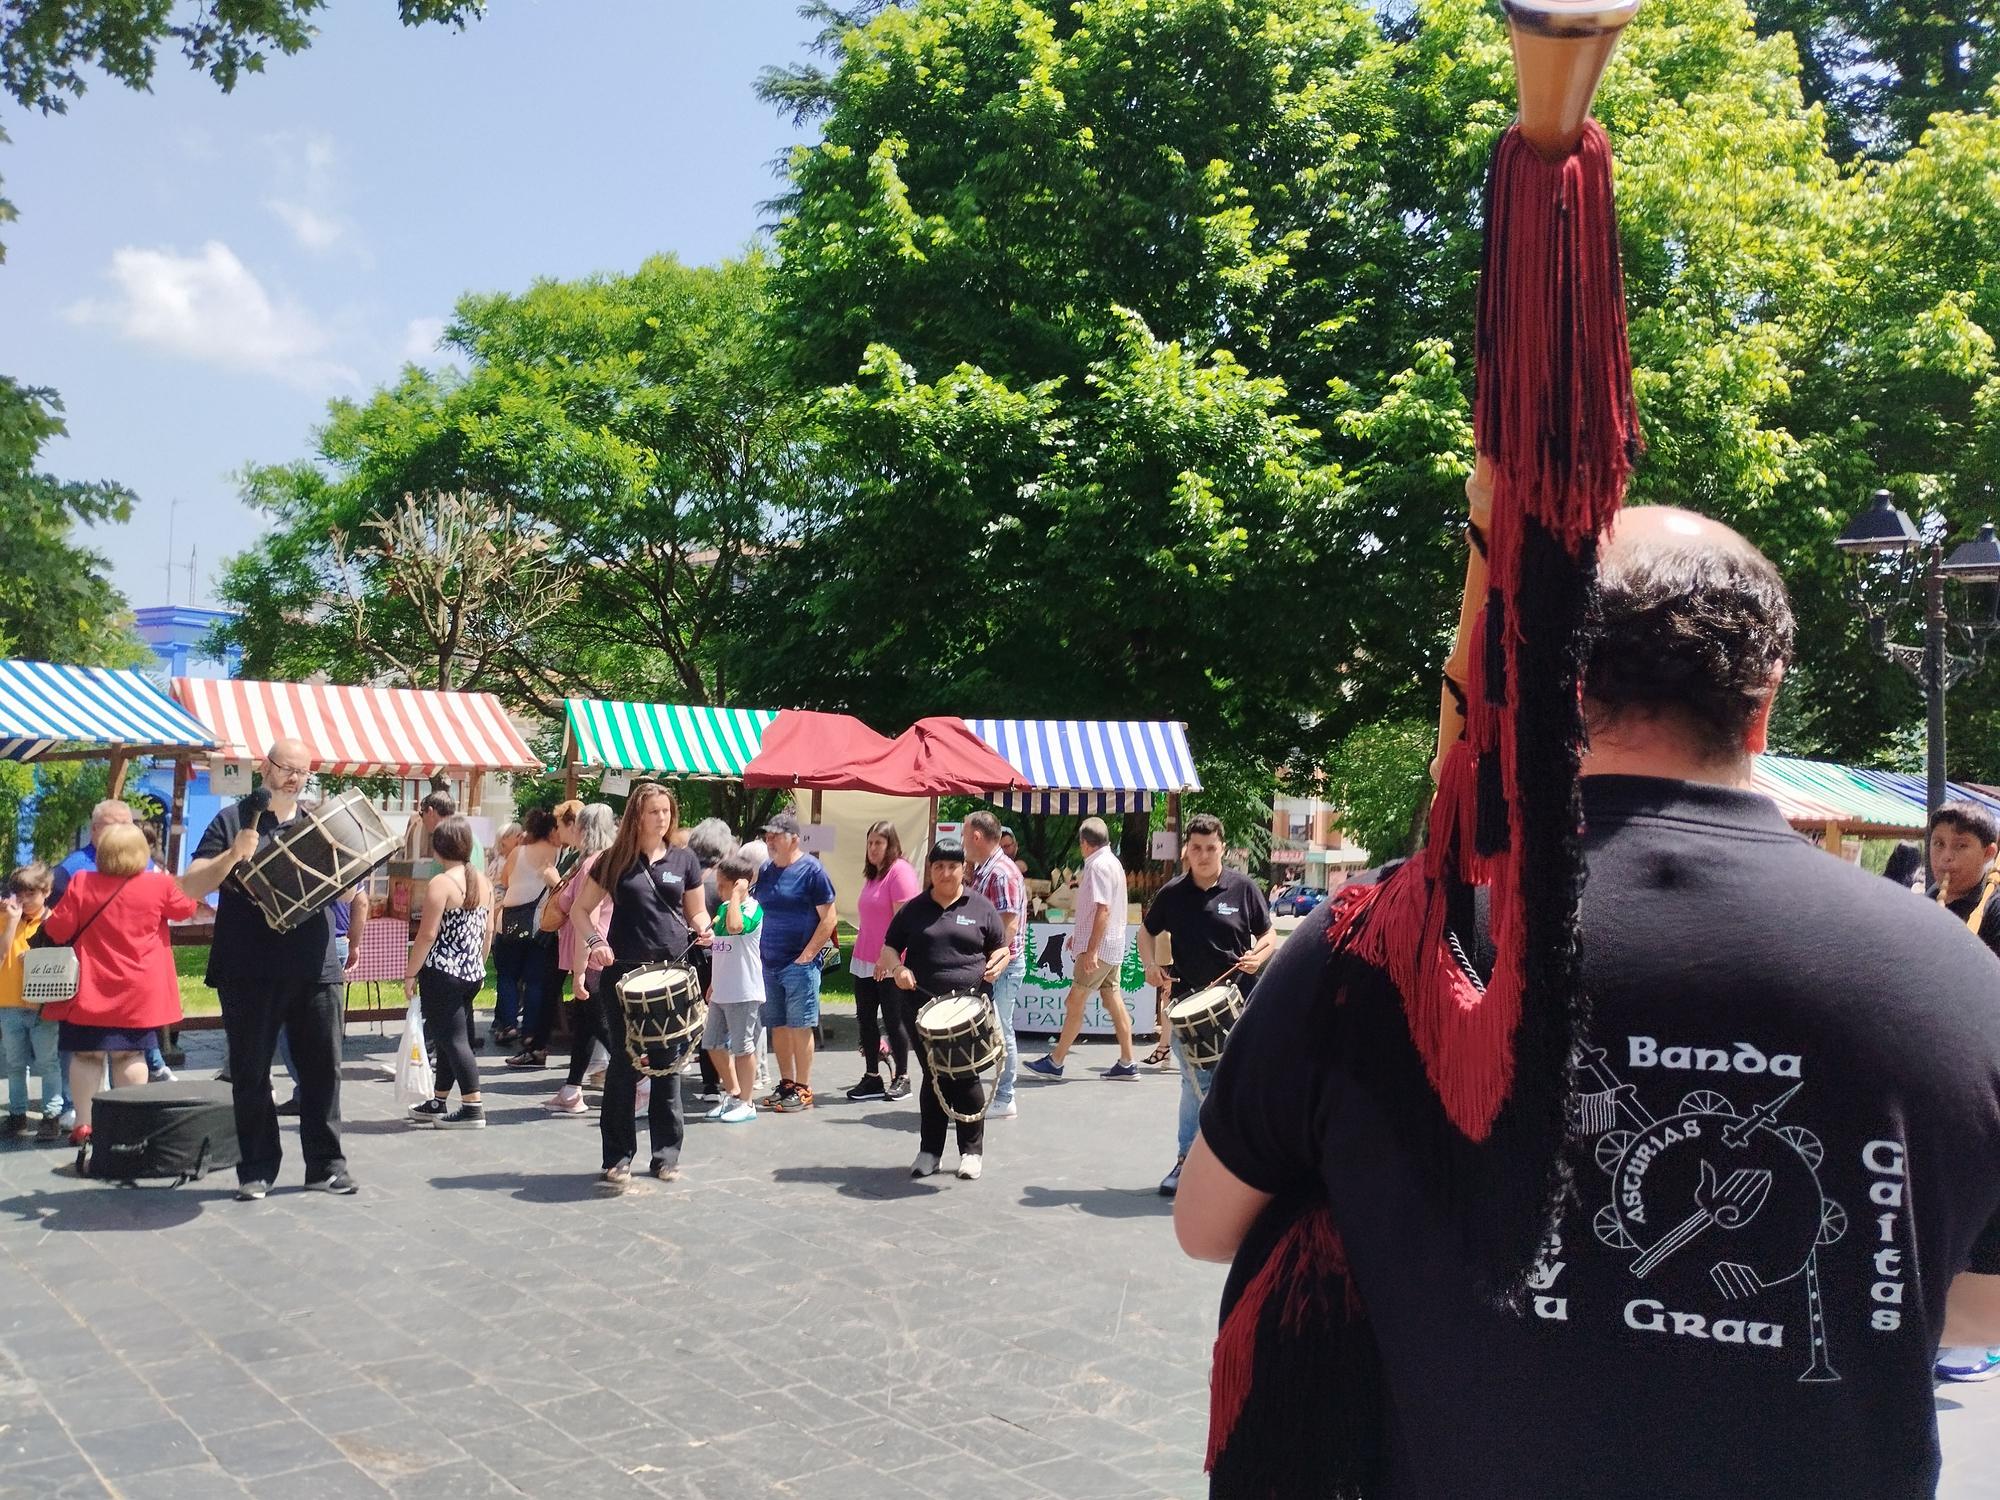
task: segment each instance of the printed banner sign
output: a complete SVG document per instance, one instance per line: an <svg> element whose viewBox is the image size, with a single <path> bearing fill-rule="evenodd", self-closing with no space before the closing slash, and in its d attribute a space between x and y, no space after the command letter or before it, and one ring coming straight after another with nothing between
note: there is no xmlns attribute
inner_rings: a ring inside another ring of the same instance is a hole
<svg viewBox="0 0 2000 1500"><path fill-rule="evenodd" d="M1026 939L1026 975L1021 999L1015 1013L1016 1032L1059 1034L1063 1025L1065 1001L1071 982L1073 957L1065 948L1072 924L1031 922ZM1135 929L1128 929L1127 947L1119 978L1120 989L1136 1034L1145 1035L1157 1031L1157 993L1145 985ZM1086 1007L1081 1033L1093 1036L1114 1034L1113 1025L1099 995L1093 995Z"/></svg>

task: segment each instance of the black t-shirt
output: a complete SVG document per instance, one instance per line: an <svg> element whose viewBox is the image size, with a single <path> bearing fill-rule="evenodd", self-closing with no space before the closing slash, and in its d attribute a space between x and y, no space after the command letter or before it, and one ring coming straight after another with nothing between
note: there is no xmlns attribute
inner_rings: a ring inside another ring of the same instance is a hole
<svg viewBox="0 0 2000 1500"><path fill-rule="evenodd" d="M232 874L219 889L206 982L216 988L308 979L324 984L338 983L340 974L330 911L324 907L288 932L275 932ZM245 800L226 805L211 821L194 851L196 861L226 852L244 825ZM266 840L288 826L266 807L258 816L257 830Z"/></svg>
<svg viewBox="0 0 2000 1500"><path fill-rule="evenodd" d="M686 847L669 847L660 859L649 863L641 856L618 878L611 890L612 914L608 927L608 942L619 964L680 960L690 947L684 907L685 893L702 889L702 871L698 857Z"/></svg>
<svg viewBox="0 0 2000 1500"><path fill-rule="evenodd" d="M2000 892L1996 892L1994 899L1988 903L1985 911L1981 917L1978 935L1988 948L2000 957ZM1956 917L1962 925L1968 922L1979 905L1984 887L1983 880L1971 890L1959 898L1944 904L1946 910Z"/></svg>
<svg viewBox="0 0 2000 1500"><path fill-rule="evenodd" d="M1398 999L1380 977L1327 953L1324 905L1284 942L1232 1036L1202 1112L1202 1135L1238 1178L1267 1193L1323 1184L1382 1353L1391 1418L1388 1495L1677 1500L1781 1494L1929 1498L1939 1475L1931 1367L1954 1275L2000 1269L2000 971L1963 926L1934 903L1824 854L1790 832L1772 802L1749 792L1632 777L1587 778L1583 962L1594 1040L1576 1113L1575 1194L1519 1313L1498 1312L1472 1295L1441 1184L1390 1121L1394 1088L1425 1086ZM1734 1228L1705 1216L1701 1204L1736 1203ZM1332 1003L1328 967L1342 963L1345 1003Z"/></svg>
<svg viewBox="0 0 2000 1500"><path fill-rule="evenodd" d="M1144 929L1156 937L1163 932L1170 936L1174 995L1181 997L1211 986L1272 926L1267 901L1260 887L1241 872L1224 868L1216 884L1203 890L1186 871L1165 883L1144 915Z"/></svg>
<svg viewBox="0 0 2000 1500"><path fill-rule="evenodd" d="M942 907L926 889L896 910L886 931L885 944L903 955L922 998L954 993L989 991L983 974L989 954L1009 946L1001 914L989 899L967 888L949 907Z"/></svg>

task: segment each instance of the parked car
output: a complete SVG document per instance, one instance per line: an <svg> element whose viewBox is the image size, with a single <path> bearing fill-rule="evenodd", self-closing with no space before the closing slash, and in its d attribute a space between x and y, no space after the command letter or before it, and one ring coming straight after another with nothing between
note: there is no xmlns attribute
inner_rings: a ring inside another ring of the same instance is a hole
<svg viewBox="0 0 2000 1500"><path fill-rule="evenodd" d="M1327 899L1328 893L1325 889L1296 884L1288 887L1276 897L1270 906L1275 916L1305 917L1319 904Z"/></svg>

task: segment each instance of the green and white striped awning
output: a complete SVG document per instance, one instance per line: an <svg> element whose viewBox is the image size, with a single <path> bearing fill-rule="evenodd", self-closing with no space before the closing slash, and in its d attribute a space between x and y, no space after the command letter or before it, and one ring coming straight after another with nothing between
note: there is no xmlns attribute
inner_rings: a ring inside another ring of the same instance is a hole
<svg viewBox="0 0 2000 1500"><path fill-rule="evenodd" d="M757 753L765 732L778 711L653 704L570 698L565 700L567 762L581 766L698 779L741 779L745 766Z"/></svg>

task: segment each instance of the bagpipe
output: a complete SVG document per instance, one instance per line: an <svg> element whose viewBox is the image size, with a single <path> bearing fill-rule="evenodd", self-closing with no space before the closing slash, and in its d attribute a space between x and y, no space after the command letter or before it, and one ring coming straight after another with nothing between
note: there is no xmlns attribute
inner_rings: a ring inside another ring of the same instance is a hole
<svg viewBox="0 0 2000 1500"><path fill-rule="evenodd" d="M1331 1004L1362 967L1390 981L1416 1058L1396 1104L1424 1149L1481 1295L1499 1305L1519 1297L1565 1194L1564 1150L1586 1010L1579 973L1581 685L1598 541L1617 513L1640 441L1632 387L1608 138L1589 113L1599 80L1639 0L1504 0L1518 79L1519 117L1497 141L1488 177L1476 334L1475 469L1468 481L1468 561L1456 635L1441 694L1439 745L1425 847L1378 883L1347 886L1330 901ZM1212 1374L1208 1465L1214 1499L1363 1500L1382 1479L1385 1398L1378 1354L1331 1209L1322 1193L1275 1200L1240 1247L1226 1288ZM1475 973L1461 942L1479 887L1492 972Z"/></svg>

